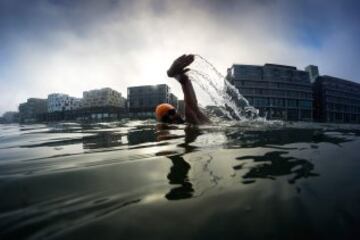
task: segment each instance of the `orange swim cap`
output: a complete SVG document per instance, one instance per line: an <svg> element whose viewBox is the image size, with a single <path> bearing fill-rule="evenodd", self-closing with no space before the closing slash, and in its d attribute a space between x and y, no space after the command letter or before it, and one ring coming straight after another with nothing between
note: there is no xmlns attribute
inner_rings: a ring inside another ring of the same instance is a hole
<svg viewBox="0 0 360 240"><path fill-rule="evenodd" d="M155 111L156 117L158 121L161 121L162 117L166 115L167 114L169 110L174 109L176 108L170 104L166 103L162 103L157 106Z"/></svg>

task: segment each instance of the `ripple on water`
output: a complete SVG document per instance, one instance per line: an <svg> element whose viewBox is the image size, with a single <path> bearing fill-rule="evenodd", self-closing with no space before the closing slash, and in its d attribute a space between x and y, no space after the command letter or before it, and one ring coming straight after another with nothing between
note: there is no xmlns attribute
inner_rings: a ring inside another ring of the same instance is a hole
<svg viewBox="0 0 360 240"><path fill-rule="evenodd" d="M80 238L101 237L101 232L95 229L112 228L110 238L116 238L126 233L137 239L156 232L161 239L170 236L175 239L188 238L198 233L201 238L220 237L230 237L236 234L251 237L258 236L290 237L295 233L308 238L321 237L342 238L356 232L355 226L360 223L359 178L357 173L360 169L357 151L360 141L360 127L348 125L265 122L244 122L240 125L234 122L217 122L212 125L198 127L181 125L176 126L158 125L152 121L123 122L119 123L17 126L1 125L0 150L0 191L5 194L0 204L0 239L24 239L71 238L74 234ZM191 223L192 228L182 228L179 221ZM144 221L155 223L151 229ZM254 230L259 224L267 227ZM242 229L241 233L235 229Z"/></svg>

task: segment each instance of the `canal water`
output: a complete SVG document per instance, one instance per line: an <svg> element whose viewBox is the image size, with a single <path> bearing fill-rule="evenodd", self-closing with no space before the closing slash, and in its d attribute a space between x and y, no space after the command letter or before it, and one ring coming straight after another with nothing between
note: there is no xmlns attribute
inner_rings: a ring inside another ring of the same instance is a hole
<svg viewBox="0 0 360 240"><path fill-rule="evenodd" d="M252 122L245 123L224 122L198 127L183 125L160 125L153 121L124 121L83 125L74 123L46 125L0 125L0 239L206 239L360 239L360 130L360 126L323 124Z"/></svg>

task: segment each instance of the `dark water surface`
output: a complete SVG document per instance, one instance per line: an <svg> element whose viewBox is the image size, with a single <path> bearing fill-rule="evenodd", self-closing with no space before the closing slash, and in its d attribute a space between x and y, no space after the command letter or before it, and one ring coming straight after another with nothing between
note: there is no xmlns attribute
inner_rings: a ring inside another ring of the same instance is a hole
<svg viewBox="0 0 360 240"><path fill-rule="evenodd" d="M165 126L150 122L133 121L104 124L81 125L77 124L31 125L0 125L0 239L314 239L360 239L360 126L302 124L283 126L272 124L245 124L241 125L219 124L197 128L183 125L175 126Z"/></svg>

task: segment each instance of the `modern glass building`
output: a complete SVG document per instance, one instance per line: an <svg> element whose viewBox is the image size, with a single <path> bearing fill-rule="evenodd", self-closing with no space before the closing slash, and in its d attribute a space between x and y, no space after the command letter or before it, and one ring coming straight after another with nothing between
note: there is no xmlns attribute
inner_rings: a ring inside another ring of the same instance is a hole
<svg viewBox="0 0 360 240"><path fill-rule="evenodd" d="M351 123L360 123L360 84L346 80L334 77L324 75L317 78L313 84L314 100L314 120L322 122Z"/></svg>
<svg viewBox="0 0 360 240"><path fill-rule="evenodd" d="M177 97L171 93L168 85L164 84L157 85L147 85L131 87L128 87L127 95L128 97L128 108L130 113L133 113L149 115L153 116L156 106L161 103L168 103L172 104L176 109L177 105Z"/></svg>
<svg viewBox="0 0 360 240"><path fill-rule="evenodd" d="M312 121L312 108L313 102L311 81L308 72L296 69L296 67L273 64L265 64L264 66L250 65L241 65L235 64L227 71L227 80L236 87L239 91L249 102L253 106L260 110L260 115L265 116L269 119L278 119L290 121Z"/></svg>
<svg viewBox="0 0 360 240"><path fill-rule="evenodd" d="M319 75L319 70L317 66L313 65L310 65L306 67L305 70L305 71L309 73L309 76L312 83L314 82Z"/></svg>

